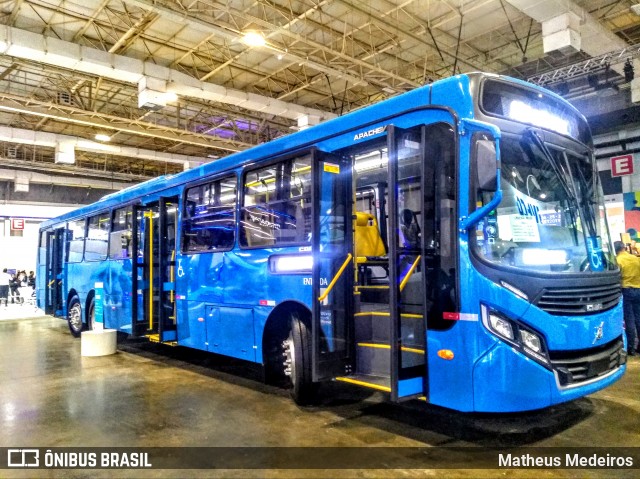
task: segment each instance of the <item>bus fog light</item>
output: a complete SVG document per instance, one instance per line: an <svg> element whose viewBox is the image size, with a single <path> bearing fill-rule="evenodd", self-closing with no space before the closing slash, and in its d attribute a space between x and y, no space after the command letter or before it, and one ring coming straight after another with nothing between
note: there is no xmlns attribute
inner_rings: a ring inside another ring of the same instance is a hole
<svg viewBox="0 0 640 479"><path fill-rule="evenodd" d="M520 335L522 343L525 347L537 353L542 353L542 344L540 338L535 334L527 330L521 329L520 331Z"/></svg>
<svg viewBox="0 0 640 479"><path fill-rule="evenodd" d="M490 313L489 316L489 324L492 330L499 335L507 339L514 340L513 328L509 321L497 315Z"/></svg>

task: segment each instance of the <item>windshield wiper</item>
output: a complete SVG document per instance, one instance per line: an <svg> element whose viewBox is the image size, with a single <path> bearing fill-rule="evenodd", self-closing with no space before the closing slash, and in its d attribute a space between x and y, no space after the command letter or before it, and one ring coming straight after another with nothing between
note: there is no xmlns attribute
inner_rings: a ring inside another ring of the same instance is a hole
<svg viewBox="0 0 640 479"><path fill-rule="evenodd" d="M557 162L535 130L529 128L526 133L532 138L534 143L539 149L554 171L568 198L576 202L575 197L575 189L573 192L566 180L566 177L560 166Z"/></svg>
<svg viewBox="0 0 640 479"><path fill-rule="evenodd" d="M574 224L576 224L576 221L572 207L576 207L576 211L580 211L580 208L576 198L575 184L573 190L569 185L567 181L567 177L555 158L548 149L543 141L535 130L530 128L525 131L530 137L541 152L543 156L551 166L560 184L565 192L567 200L569 203L569 213Z"/></svg>
<svg viewBox="0 0 640 479"><path fill-rule="evenodd" d="M578 200L578 192L576 187L576 183L571 175L572 170L565 151L563 154L566 168L568 168L568 174L564 176L561 165L548 149L535 130L529 129L527 131L533 140L534 144L538 147L553 169L558 177L558 180L567 194L567 199L577 211L581 212L585 229L582 234L585 235L585 243L588 243L587 233L591 239L597 239L596 220L590 205L585 197L585 188L580 188L583 193L581 198L582 208ZM586 180L579 168L578 170L579 177L576 181L581 181L581 186L586 184ZM570 212L574 224L576 224L574 215L570 208ZM568 180L573 188L573 194L569 185ZM578 234L575 230L573 234ZM603 256L603 260L606 261Z"/></svg>
<svg viewBox="0 0 640 479"><path fill-rule="evenodd" d="M585 225L592 237L597 236L596 227L596 218L592 208L593 204L592 197L588 195L589 189L587 179L584 174L584 170L576 163L578 159L574 157L575 159L572 165L565 151L563 154L566 162L569 166L571 171L575 171L576 180L574 182L574 188L577 181L580 186L580 203L582 206L581 211L583 212ZM595 185L591 185L591 191L595 191ZM596 181L595 172L593 179ZM576 190L576 198L578 197L578 193Z"/></svg>

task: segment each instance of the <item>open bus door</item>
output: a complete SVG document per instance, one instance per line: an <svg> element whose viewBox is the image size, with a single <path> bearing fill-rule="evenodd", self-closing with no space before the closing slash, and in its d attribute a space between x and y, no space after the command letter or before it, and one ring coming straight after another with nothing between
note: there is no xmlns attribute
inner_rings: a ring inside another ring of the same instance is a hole
<svg viewBox="0 0 640 479"><path fill-rule="evenodd" d="M390 377L390 393L392 402L420 397L427 393L427 337L427 316L425 292L428 288L428 265L426 261L425 236L417 227L419 214L424 227L428 221L429 214L425 212L425 203L433 201L427 192L434 189L433 183L425 184L426 169L425 164L425 130L423 126L407 130L389 125L387 141L389 160L388 178L389 230L389 299ZM414 239L410 238L409 227L414 227ZM417 203L409 199L413 196L421 200Z"/></svg>
<svg viewBox="0 0 640 479"><path fill-rule="evenodd" d="M352 313L353 263L350 248L352 241L352 205L350 165L346 160L320 152L315 150L313 162L313 214L312 239L313 262L312 289L313 293L312 330L312 376L314 381L329 379L351 372L353 356L353 326L350 320Z"/></svg>
<svg viewBox="0 0 640 479"><path fill-rule="evenodd" d="M47 254L46 259L46 278L45 313L60 316L63 314L63 296L62 292L63 272L64 244L64 228L58 228L47 232L46 233Z"/></svg>
<svg viewBox="0 0 640 479"><path fill-rule="evenodd" d="M139 205L134 208L134 218L133 246L135 256L132 286L132 335L137 336L144 335L157 342L173 342L177 340L175 292L175 268L177 215L178 197L162 197L157 201L143 205Z"/></svg>

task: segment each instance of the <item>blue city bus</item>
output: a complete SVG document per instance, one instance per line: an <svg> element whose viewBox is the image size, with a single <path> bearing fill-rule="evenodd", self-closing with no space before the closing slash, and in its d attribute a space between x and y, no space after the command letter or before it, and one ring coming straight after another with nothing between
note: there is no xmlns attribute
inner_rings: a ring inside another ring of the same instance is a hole
<svg viewBox="0 0 640 479"><path fill-rule="evenodd" d="M386 392L392 402L414 399L462 411L509 412L543 408L591 394L619 380L626 369L626 340L623 330L620 279L608 229L589 127L583 116L562 98L540 87L498 75L475 73L448 78L180 174L160 177L106 196L97 202L43 223L40 231L37 302L47 313L65 318L74 337L86 329L105 328L167 344L185 346L262 364L267 381L289 386L293 399L302 405L314 400L321 381L341 381Z"/></svg>

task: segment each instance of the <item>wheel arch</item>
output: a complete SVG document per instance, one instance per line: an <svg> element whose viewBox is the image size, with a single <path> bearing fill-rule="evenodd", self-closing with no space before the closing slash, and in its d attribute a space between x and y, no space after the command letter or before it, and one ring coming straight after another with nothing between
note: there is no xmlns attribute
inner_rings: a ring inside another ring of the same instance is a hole
<svg viewBox="0 0 640 479"><path fill-rule="evenodd" d="M304 322L309 329L311 328L311 311L306 305L298 301L290 300L278 304L271 312L266 320L262 335L262 363L265 369L265 377L269 383L269 379L277 375L278 366L282 361L280 343L286 339L289 331L289 326L288 321L291 313L298 313L298 317Z"/></svg>
<svg viewBox="0 0 640 479"><path fill-rule="evenodd" d="M90 306L92 301L95 297L95 289L94 291L93 289L88 292L87 297L85 301L85 304L83 314L85 322L85 324L89 325L90 323L90 316L89 318L90 310Z"/></svg>
<svg viewBox="0 0 640 479"><path fill-rule="evenodd" d="M75 296L79 298L80 297L77 291L73 288L71 288L68 292L66 302L66 306L67 310L68 310L71 299Z"/></svg>

